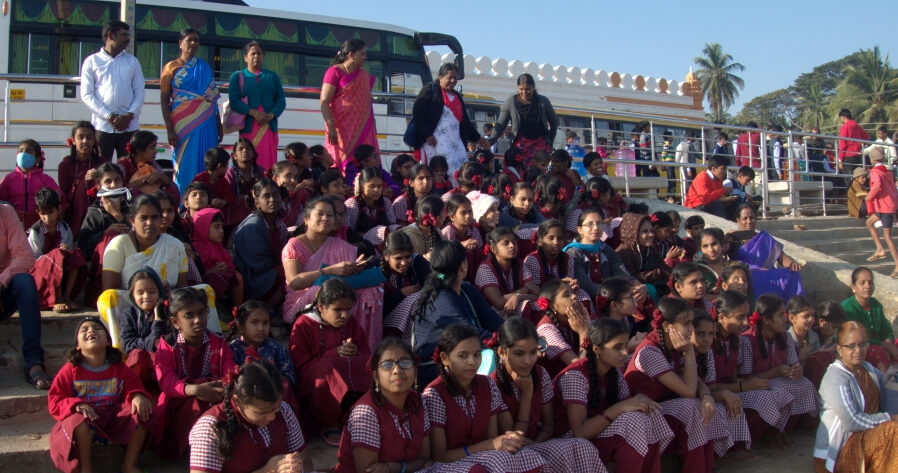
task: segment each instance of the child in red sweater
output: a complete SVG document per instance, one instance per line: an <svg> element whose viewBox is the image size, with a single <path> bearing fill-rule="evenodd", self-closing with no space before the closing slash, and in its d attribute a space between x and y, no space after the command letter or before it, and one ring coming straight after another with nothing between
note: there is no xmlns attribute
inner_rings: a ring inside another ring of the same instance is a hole
<svg viewBox="0 0 898 473"><path fill-rule="evenodd" d="M712 155L709 159L709 168L695 178L689 187L684 205L686 207L704 211L726 219L725 206L737 200L739 196L727 195L727 189L723 187L723 181L726 177L726 170L728 163L728 157L720 155Z"/></svg>
<svg viewBox="0 0 898 473"><path fill-rule="evenodd" d="M121 469L122 473L136 473L144 471L136 465L147 434L147 428L152 416L153 407L136 374L122 363L121 352L112 347L109 332L98 317L88 316L83 319L76 330L76 345L69 354L69 362L65 364L55 378L48 394L48 405L51 414L57 421L50 434L50 456L56 468L65 473L92 473L91 448L95 438L104 439L116 444L127 445Z"/></svg>
<svg viewBox="0 0 898 473"><path fill-rule="evenodd" d="M233 203L236 197L231 188L230 184L224 177L227 171L230 158L229 153L222 147L211 148L205 153L204 160L206 171L199 173L194 177L193 182L201 182L206 185L209 195L208 195L210 206L221 210Z"/></svg>
<svg viewBox="0 0 898 473"><path fill-rule="evenodd" d="M36 192L35 205L40 220L28 230L28 240L35 259L31 272L37 286L41 308L63 313L81 309L73 300L80 290L82 281L81 274L86 264L85 258L81 250L75 247L72 230L60 216L60 195L47 187Z"/></svg>

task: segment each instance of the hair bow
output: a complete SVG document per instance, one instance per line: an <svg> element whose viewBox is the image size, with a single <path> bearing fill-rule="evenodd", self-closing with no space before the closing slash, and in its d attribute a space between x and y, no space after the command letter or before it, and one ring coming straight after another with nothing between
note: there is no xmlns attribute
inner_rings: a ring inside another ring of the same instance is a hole
<svg viewBox="0 0 898 473"><path fill-rule="evenodd" d="M591 343L588 338L581 342L580 347L581 349L588 350L590 349Z"/></svg>
<svg viewBox="0 0 898 473"><path fill-rule="evenodd" d="M541 196L541 193L538 189L534 194L534 202L538 202L540 200Z"/></svg>
<svg viewBox="0 0 898 473"><path fill-rule="evenodd" d="M239 376L239 366L235 365L226 371L222 379L223 384L226 386L230 386L234 384Z"/></svg>
<svg viewBox="0 0 898 473"><path fill-rule="evenodd" d="M68 147L72 147L74 144L73 139L71 138L67 138L66 143Z"/></svg>
<svg viewBox="0 0 898 473"><path fill-rule="evenodd" d="M674 290L675 284L676 282L673 276L674 275L671 275L668 280L667 285L671 290Z"/></svg>
<svg viewBox="0 0 898 473"><path fill-rule="evenodd" d="M460 174L460 170L456 170L453 175L454 180L458 180Z"/></svg>
<svg viewBox="0 0 898 473"><path fill-rule="evenodd" d="M474 175L471 179L472 183L477 187L478 187L482 186L483 182L483 176L478 174L479 175Z"/></svg>
<svg viewBox="0 0 898 473"><path fill-rule="evenodd" d="M492 184L490 184L487 189L487 193L491 195L495 194L496 190L495 186Z"/></svg>
<svg viewBox="0 0 898 473"><path fill-rule="evenodd" d="M132 149L130 141L129 143L126 143L125 149L127 154L129 155L132 153Z"/></svg>
<svg viewBox="0 0 898 473"><path fill-rule="evenodd" d="M409 209L406 211L406 215L408 223L413 223L415 219L414 212L413 210Z"/></svg>
<svg viewBox="0 0 898 473"><path fill-rule="evenodd" d="M655 309L652 314L653 316L651 324L653 328L657 330L657 329L661 327L664 320L662 312L658 309Z"/></svg>
<svg viewBox="0 0 898 473"><path fill-rule="evenodd" d="M169 308L169 299L168 301L167 299L163 301L163 305L165 308Z"/></svg>
<svg viewBox="0 0 898 473"><path fill-rule="evenodd" d="M654 224L659 222L659 217L656 215L652 214L650 217L650 221Z"/></svg>
<svg viewBox="0 0 898 473"><path fill-rule="evenodd" d="M424 226L435 226L437 222L436 223L436 219L432 213L427 213L421 217L421 225Z"/></svg>
<svg viewBox="0 0 898 473"><path fill-rule="evenodd" d="M498 347L499 346L498 337L498 332L493 332L490 338L485 341L484 342L484 346L488 348L494 349Z"/></svg>
<svg viewBox="0 0 898 473"><path fill-rule="evenodd" d="M547 298L543 297L539 297L537 300L537 304L539 308L543 311L544 311L548 310L550 306L550 302Z"/></svg>
<svg viewBox="0 0 898 473"><path fill-rule="evenodd" d="M485 244L483 248L483 252L484 256L489 256L491 251L491 247L489 244Z"/></svg>
<svg viewBox="0 0 898 473"><path fill-rule="evenodd" d="M234 320L236 320L238 312L239 307L235 306L236 307L232 308L231 314Z"/></svg>
<svg viewBox="0 0 898 473"><path fill-rule="evenodd" d="M567 190L565 187L561 187L556 195L557 199L562 201L566 200L568 196L567 194Z"/></svg>
<svg viewBox="0 0 898 473"><path fill-rule="evenodd" d="M591 192L591 198L593 199L597 199L600 197L600 193L598 189L593 189Z"/></svg>
<svg viewBox="0 0 898 473"><path fill-rule="evenodd" d="M438 279L442 281L444 281L446 280L447 276L445 273L437 272L436 274Z"/></svg>
<svg viewBox="0 0 898 473"><path fill-rule="evenodd" d="M509 200L511 196L512 186L508 185L506 185L502 196L505 200Z"/></svg>
<svg viewBox="0 0 898 473"><path fill-rule="evenodd" d="M408 178L405 178L403 182L405 186L409 186L410 182Z"/></svg>
<svg viewBox="0 0 898 473"><path fill-rule="evenodd" d="M595 301L596 309L599 310L604 310L608 305L610 301L609 298L603 295L600 294L596 296Z"/></svg>
<svg viewBox="0 0 898 473"><path fill-rule="evenodd" d="M438 345L434 350L433 354L432 355L432 359L439 367L442 363L440 356L440 350Z"/></svg>
<svg viewBox="0 0 898 473"><path fill-rule="evenodd" d="M478 160L480 164L485 166L487 164L488 160L488 158L486 154L485 153L481 153L478 157Z"/></svg>
<svg viewBox="0 0 898 473"><path fill-rule="evenodd" d="M718 319L719 313L717 308L717 304L715 303L716 304L712 304L708 312L712 319L712 320L717 321Z"/></svg>
<svg viewBox="0 0 898 473"><path fill-rule="evenodd" d="M753 312L749 318L749 322L752 326L756 326L760 321L762 317L760 313L756 312Z"/></svg>

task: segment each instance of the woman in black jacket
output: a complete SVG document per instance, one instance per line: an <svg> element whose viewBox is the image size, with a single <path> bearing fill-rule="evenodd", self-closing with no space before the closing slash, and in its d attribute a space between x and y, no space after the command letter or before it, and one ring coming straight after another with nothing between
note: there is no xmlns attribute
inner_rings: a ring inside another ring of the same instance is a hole
<svg viewBox="0 0 898 473"><path fill-rule="evenodd" d="M441 155L445 157L450 169L460 169L461 165L468 160L466 142L478 142L482 148L488 148L489 144L479 133L468 117L462 96L453 89L457 83L458 71L456 64L446 63L440 67L437 81L424 86L416 99L413 110L413 116L416 132L415 149L421 149L423 162L427 162L431 156Z"/></svg>
<svg viewBox="0 0 898 473"><path fill-rule="evenodd" d="M535 153L540 150L550 154L556 135L559 122L549 99L536 92L534 79L530 74L524 73L519 76L517 80L518 93L507 98L501 107L499 116L495 127L489 139L489 143L495 143L503 134L510 121L513 136L513 146L517 147L523 151L523 160L525 167L529 167L530 161Z"/></svg>

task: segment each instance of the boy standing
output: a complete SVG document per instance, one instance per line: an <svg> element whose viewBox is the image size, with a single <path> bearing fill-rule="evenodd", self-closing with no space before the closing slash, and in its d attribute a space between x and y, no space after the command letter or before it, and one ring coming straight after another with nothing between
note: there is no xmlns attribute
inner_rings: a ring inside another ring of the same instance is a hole
<svg viewBox="0 0 898 473"><path fill-rule="evenodd" d="M874 225L877 221L881 221L882 225L883 237L886 241L890 253L896 266L890 275L891 279L898 279L898 251L891 237L891 230L895 213L898 208L898 191L895 186L892 174L883 163L884 156L882 150L875 147L869 154L870 159L873 166L870 172L870 189L866 198L868 211L870 215L865 222L876 247L874 254L867 258L867 261L874 261L886 258L886 254L881 243Z"/></svg>

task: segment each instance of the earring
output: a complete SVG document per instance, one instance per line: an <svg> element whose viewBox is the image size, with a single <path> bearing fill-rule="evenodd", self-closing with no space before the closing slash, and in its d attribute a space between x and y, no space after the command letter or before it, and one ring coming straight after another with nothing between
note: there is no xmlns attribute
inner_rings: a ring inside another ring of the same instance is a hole
<svg viewBox="0 0 898 473"><path fill-rule="evenodd" d="M415 381L413 388L414 391L417 392L419 391L419 386L417 381Z"/></svg>
<svg viewBox="0 0 898 473"><path fill-rule="evenodd" d="M379 393L380 391L380 387L378 383L376 381L375 384L375 392Z"/></svg>

